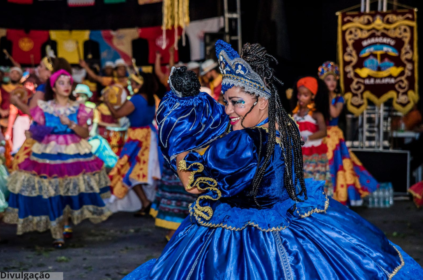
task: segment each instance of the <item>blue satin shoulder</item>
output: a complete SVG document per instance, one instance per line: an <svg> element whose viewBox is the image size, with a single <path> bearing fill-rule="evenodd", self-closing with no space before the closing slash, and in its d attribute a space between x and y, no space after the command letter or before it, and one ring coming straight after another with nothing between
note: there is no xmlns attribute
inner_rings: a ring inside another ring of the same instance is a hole
<svg viewBox="0 0 423 280"><path fill-rule="evenodd" d="M224 107L218 103L209 95L203 92L194 97L180 97L171 91L165 95L160 104L157 113L157 123L159 127L159 145L165 159L170 163L172 168L176 171L176 155L185 151L188 151L206 146L225 132L229 125L229 117L225 114Z"/></svg>
<svg viewBox="0 0 423 280"><path fill-rule="evenodd" d="M251 183L256 171L258 163L258 148L261 142L263 152L267 143L268 135L264 129L256 128L231 132L211 144L205 151L189 153L185 158L183 169L191 171L193 175L191 185L205 191L190 207L190 213L200 225L211 227L220 227L237 230L242 229L250 225L265 231L279 231L289 226L291 219L307 217L313 213L325 211L328 206L327 199L323 191L324 183L310 179L305 180L308 195L308 199L303 202L296 202L291 199L283 185L283 177L285 166L281 154L281 149L278 144L263 177L262 183L255 198L253 197Z"/></svg>

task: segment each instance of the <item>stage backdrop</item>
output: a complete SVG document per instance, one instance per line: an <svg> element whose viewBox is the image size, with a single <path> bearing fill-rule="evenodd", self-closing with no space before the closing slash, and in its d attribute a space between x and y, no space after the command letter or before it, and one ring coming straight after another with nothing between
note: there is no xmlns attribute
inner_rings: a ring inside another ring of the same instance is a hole
<svg viewBox="0 0 423 280"><path fill-rule="evenodd" d="M369 100L379 105L391 98L395 109L405 114L417 103L418 99L417 73L418 69L417 30L415 10L400 10L391 12L349 13L339 13L338 37L339 57L341 76L341 86L346 98L349 111L357 115L361 114L366 108Z"/></svg>

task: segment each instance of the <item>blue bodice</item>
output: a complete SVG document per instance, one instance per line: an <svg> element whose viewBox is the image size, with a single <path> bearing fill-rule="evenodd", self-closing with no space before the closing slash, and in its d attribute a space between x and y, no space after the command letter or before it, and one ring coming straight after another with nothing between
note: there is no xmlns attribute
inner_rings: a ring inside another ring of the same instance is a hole
<svg viewBox="0 0 423 280"><path fill-rule="evenodd" d="M217 140L204 150L189 153L178 167L192 172L190 185L206 191L190 206L190 212L199 224L211 227L220 227L238 229L251 225L264 231L281 230L289 226L290 220L295 217L303 217L315 212L323 212L327 206L327 200L323 192L323 183L312 180L305 180L309 199L302 202L296 202L291 199L283 184L285 166L280 145L276 145L275 150L267 167L255 200L252 191L252 182L258 166L258 151L260 143L262 143L262 158L264 158L268 137L266 130L261 128L255 128L231 132Z"/></svg>
<svg viewBox="0 0 423 280"><path fill-rule="evenodd" d="M337 95L336 97L332 99L331 104L334 106L336 106L337 103L341 103L344 104L345 102L344 98L340 95ZM329 122L329 126L337 126L339 121L339 117L335 118L331 118Z"/></svg>
<svg viewBox="0 0 423 280"><path fill-rule="evenodd" d="M49 127L53 127L53 132L52 130L51 134L74 134L74 131L71 129L66 125L62 124L59 117L52 113L46 112L44 112L45 118L45 125ZM71 122L78 123L77 118L78 111L75 111L66 116L70 119Z"/></svg>

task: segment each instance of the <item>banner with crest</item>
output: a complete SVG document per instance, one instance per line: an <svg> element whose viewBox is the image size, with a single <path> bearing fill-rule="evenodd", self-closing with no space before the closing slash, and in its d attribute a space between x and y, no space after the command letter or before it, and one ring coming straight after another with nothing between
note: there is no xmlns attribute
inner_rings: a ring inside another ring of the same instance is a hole
<svg viewBox="0 0 423 280"><path fill-rule="evenodd" d="M414 9L385 12L353 13L340 13L338 20L338 40L340 71L340 84L345 96L349 111L356 115L360 114L366 109L369 99L378 106L392 98L393 108L405 114L418 102L418 86L417 82L418 68L417 33L416 14Z"/></svg>

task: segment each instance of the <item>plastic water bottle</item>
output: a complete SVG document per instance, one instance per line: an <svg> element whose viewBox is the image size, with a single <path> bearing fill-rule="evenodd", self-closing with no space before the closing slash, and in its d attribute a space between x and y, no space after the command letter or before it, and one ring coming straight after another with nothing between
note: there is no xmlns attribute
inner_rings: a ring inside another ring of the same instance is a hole
<svg viewBox="0 0 423 280"><path fill-rule="evenodd" d="M374 194L372 193L368 195L367 200L368 204L366 205L370 208L374 208Z"/></svg>
<svg viewBox="0 0 423 280"><path fill-rule="evenodd" d="M393 193L393 188L392 184L390 184L389 191L389 206L392 206L394 204Z"/></svg>
<svg viewBox="0 0 423 280"><path fill-rule="evenodd" d="M378 188L374 193L374 207L377 208L379 207L379 194L380 190Z"/></svg>

